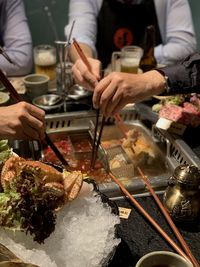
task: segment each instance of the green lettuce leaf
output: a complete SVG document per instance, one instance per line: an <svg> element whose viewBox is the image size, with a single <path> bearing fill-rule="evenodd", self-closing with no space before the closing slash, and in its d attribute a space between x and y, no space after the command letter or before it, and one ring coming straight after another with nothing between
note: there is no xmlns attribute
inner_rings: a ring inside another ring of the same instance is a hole
<svg viewBox="0 0 200 267"><path fill-rule="evenodd" d="M8 144L8 140L0 140L0 164L4 163L7 159L11 156L12 150L9 146Z"/></svg>

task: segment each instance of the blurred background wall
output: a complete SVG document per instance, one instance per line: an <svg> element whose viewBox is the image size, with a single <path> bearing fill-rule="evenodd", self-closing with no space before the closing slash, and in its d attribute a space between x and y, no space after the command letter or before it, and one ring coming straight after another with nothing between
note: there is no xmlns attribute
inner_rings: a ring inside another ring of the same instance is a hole
<svg viewBox="0 0 200 267"><path fill-rule="evenodd" d="M64 27L67 23L68 5L69 0L24 0L27 15L32 35L33 41L34 46L38 44L47 43L52 45L55 39L64 40ZM199 17L200 9L200 0L189 0L193 16L194 24L197 37L199 52L200 50L200 15Z"/></svg>

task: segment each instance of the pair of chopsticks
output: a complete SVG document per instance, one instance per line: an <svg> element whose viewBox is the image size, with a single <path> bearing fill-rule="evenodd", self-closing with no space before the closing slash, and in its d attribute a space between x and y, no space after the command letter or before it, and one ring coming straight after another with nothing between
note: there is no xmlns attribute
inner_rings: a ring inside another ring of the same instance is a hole
<svg viewBox="0 0 200 267"><path fill-rule="evenodd" d="M106 119L104 115L101 122L100 130L97 138L97 134L99 121L100 111L98 108L96 111L96 118L94 132L94 136L92 148L91 166L91 168L94 168L97 157L98 150L100 143L102 134ZM73 44L79 56L82 60L86 66L89 71L92 72L90 64L88 60L78 43L75 39L74 37L73 39Z"/></svg>
<svg viewBox="0 0 200 267"><path fill-rule="evenodd" d="M121 131L125 138L127 138L127 134L129 130L125 124L124 123L124 122L121 117L119 113L118 113L114 115L115 122L118 127Z"/></svg>
<svg viewBox="0 0 200 267"><path fill-rule="evenodd" d="M102 134L104 126L105 126L105 120L106 120L105 116L103 116L99 132L98 137L97 139L97 135L99 120L100 113L99 108L96 112L96 119L94 132L94 136L92 148L91 166L92 170L95 166L95 164L97 157L98 150L100 143Z"/></svg>
<svg viewBox="0 0 200 267"><path fill-rule="evenodd" d="M169 214L156 194L152 187L148 178L147 178L139 167L137 167L137 169L143 180L147 188L153 197L155 201L160 209L166 220L173 231L176 237L180 243L185 252L190 260L194 266L194 267L198 267L200 266L196 259L195 258L187 244L176 226L172 220Z"/></svg>
<svg viewBox="0 0 200 267"><path fill-rule="evenodd" d="M146 185L149 190L153 196L170 225L175 234L183 247L185 251L184 253L181 248L179 248L175 242L167 235L159 225L144 209L128 191L118 179L109 171L109 175L114 182L119 186L121 190L132 202L135 206L142 214L154 227L164 238L175 250L177 252L187 260L189 260L193 263L194 267L199 267L199 265L197 261L192 254L186 243L181 235L175 225L173 226L172 227L173 223L170 216L169 215L166 211L150 184L150 183L147 182L147 179L144 179ZM80 57L91 72L91 68L89 63L87 59L82 50L74 38L74 43L73 43ZM126 138L126 134L128 130L124 123L119 114L118 114L114 116L117 123L117 124L125 136ZM94 141L96 138L97 127L99 119L99 110L97 110L97 115L96 119L95 132ZM145 177L142 172L140 168L138 168L139 173L141 174L143 178ZM185 253L186 251L187 255ZM95 145L95 141L94 142Z"/></svg>
<svg viewBox="0 0 200 267"><path fill-rule="evenodd" d="M164 207L160 200L151 186L151 185L148 179L139 167L137 167L138 171L142 178L147 188L153 197L154 199L161 211L167 221L169 225L173 231L176 237L180 243L187 256L193 264L195 267L199 267L199 265L197 261L193 255L187 244L176 226L172 220L169 214ZM126 126L118 113L115 116L115 120L117 125L121 130L125 137L128 131L128 130Z"/></svg>
<svg viewBox="0 0 200 267"><path fill-rule="evenodd" d="M185 254L185 253L170 237L160 226L148 213L137 201L129 192L119 180L110 172L109 171L109 175L114 182L118 185L120 189L124 194L124 195L130 199L130 200L139 211L151 224L160 234L171 246L178 254L182 256L188 261L192 260L189 256ZM197 261L196 260L196 264L194 264L194 267L199 267L199 265Z"/></svg>
<svg viewBox="0 0 200 267"><path fill-rule="evenodd" d="M0 71L0 79L3 84L10 93L12 98L17 102L19 102L23 101L23 99L18 93L10 82L1 70ZM68 163L60 152L54 144L46 132L45 133L45 140L46 142L51 148L55 154L65 167L69 167L69 165Z"/></svg>

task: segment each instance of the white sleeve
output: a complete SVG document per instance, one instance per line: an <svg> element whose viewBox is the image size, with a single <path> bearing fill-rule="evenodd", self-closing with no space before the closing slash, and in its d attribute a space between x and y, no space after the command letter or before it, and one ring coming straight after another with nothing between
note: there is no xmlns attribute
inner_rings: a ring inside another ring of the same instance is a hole
<svg viewBox="0 0 200 267"><path fill-rule="evenodd" d="M68 18L69 20L68 24L65 28L65 33L66 39L69 34L70 29L73 21L75 21L74 28L72 34L72 38L76 38L77 41L84 43L90 46L95 53L96 53L95 42L96 44L97 26L97 18L100 8L102 1L94 0L71 0L69 4L69 16Z"/></svg>
<svg viewBox="0 0 200 267"><path fill-rule="evenodd" d="M193 24L191 12L189 4L187 0L167 0L165 1L155 0L157 15L163 43L155 48L155 56L158 63L163 64L168 64L168 65L176 63L195 51L196 51L196 39Z"/></svg>
<svg viewBox="0 0 200 267"><path fill-rule="evenodd" d="M0 55L0 68L9 76L26 75L24 74L30 73L32 66L32 41L25 13L23 1L19 0L6 0L6 16L3 35L4 47L6 52L11 59L16 65L11 64L5 59Z"/></svg>

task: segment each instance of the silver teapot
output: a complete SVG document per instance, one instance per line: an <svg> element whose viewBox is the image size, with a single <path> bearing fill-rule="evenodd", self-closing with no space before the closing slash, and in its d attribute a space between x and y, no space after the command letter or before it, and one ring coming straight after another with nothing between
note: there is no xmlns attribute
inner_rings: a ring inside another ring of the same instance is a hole
<svg viewBox="0 0 200 267"><path fill-rule="evenodd" d="M177 221L181 221L185 222L194 221L198 216L200 212L200 192L199 188L200 182L200 170L196 166L192 165L185 164L177 167L174 171L173 175L169 178L168 186L164 194L163 203L173 219Z"/></svg>

